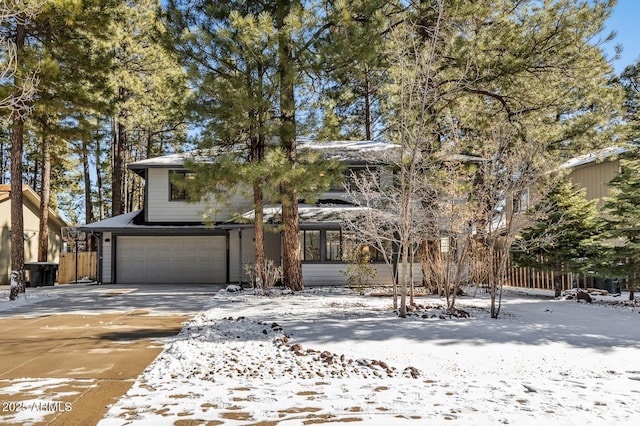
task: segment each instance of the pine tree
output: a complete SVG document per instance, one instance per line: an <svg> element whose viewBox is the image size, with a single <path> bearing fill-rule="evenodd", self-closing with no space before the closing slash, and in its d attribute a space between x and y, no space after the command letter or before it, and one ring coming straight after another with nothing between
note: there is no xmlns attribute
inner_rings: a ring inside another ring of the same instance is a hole
<svg viewBox="0 0 640 426"><path fill-rule="evenodd" d="M603 210L606 231L605 236L610 239L606 242L611 249L603 264L604 270L615 277L626 278L630 292L630 300L632 300L640 282L640 228L638 224L640 220L640 153L634 144L621 160L620 172L609 184L612 196L606 200Z"/></svg>
<svg viewBox="0 0 640 426"><path fill-rule="evenodd" d="M551 185L549 189L540 186L546 192L543 200L529 212L535 217L531 225L525 229L512 247L513 261L520 266L527 266L542 270L549 270L559 273L555 277L556 297L560 295L561 285L560 274L573 273L584 273L593 270L602 255L602 248L598 242L603 231L597 208L597 200L587 201L586 190L575 185L566 177L550 176Z"/></svg>
<svg viewBox="0 0 640 426"><path fill-rule="evenodd" d="M268 3L228 1L210 2L168 1L166 8L166 21L173 37L169 40L188 67L194 86L198 88L195 116L203 130L198 146L205 148L215 147L216 167L226 170L235 160L238 173L226 175L223 182L232 187L236 178L252 188L255 214L256 247L258 270L263 262L262 233L262 214L265 192L271 192L270 201L282 204L283 281L291 290L303 289L299 239L298 203L303 189L305 165L298 155L297 142L301 87L307 75L315 75L317 45L330 27L331 6L284 0ZM215 174L205 174L210 184L199 181L201 186L215 193L218 181ZM259 164L263 162L272 165L270 169ZM277 147L269 142L278 140Z"/></svg>
<svg viewBox="0 0 640 426"><path fill-rule="evenodd" d="M605 239L602 243L610 249L599 266L602 273L626 279L632 300L640 282L640 232L638 225L640 218L640 153L637 142L640 137L640 60L637 64L630 65L621 73L620 80L625 91L624 107L625 135L630 142L627 151L621 157L620 173L609 183L612 196L606 200L603 211L604 221L607 231L604 235Z"/></svg>
<svg viewBox="0 0 640 426"><path fill-rule="evenodd" d="M166 30L157 15L160 9L160 0L121 1L114 29L114 37L106 40L114 55L114 69L111 75L111 83L114 96L111 101L115 108L111 116L111 155L112 215L118 215L134 209L136 196L131 189L137 185L130 181L125 169L125 163L164 153L169 147L177 148L184 140L186 118L185 112L190 93L187 84L186 75L174 56L161 47L160 41Z"/></svg>
<svg viewBox="0 0 640 426"><path fill-rule="evenodd" d="M625 99L623 104L625 108L625 119L629 140L635 140L640 138L640 59L636 64L628 65L621 74L620 80L625 90Z"/></svg>

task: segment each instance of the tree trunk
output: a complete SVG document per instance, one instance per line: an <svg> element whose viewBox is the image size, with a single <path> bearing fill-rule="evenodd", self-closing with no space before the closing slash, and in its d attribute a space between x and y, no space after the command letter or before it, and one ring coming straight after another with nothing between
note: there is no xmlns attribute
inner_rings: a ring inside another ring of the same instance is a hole
<svg viewBox="0 0 640 426"><path fill-rule="evenodd" d="M51 136L44 134L42 142L42 165L41 182L40 205L39 241L38 248L38 262L48 262L48 251L49 247L48 242L49 236L48 227L49 213L50 195L51 173Z"/></svg>
<svg viewBox="0 0 640 426"><path fill-rule="evenodd" d="M23 115L24 111L20 110L18 106L13 106L17 109L12 110L11 149L11 252L11 277L10 300L14 300L21 294L25 292L24 261L24 238L22 176L22 164L24 129L24 119ZM25 40L26 33L24 25L19 23L16 28L16 39L15 37L16 50L19 52L23 49ZM19 84L15 84L16 91L20 91Z"/></svg>
<svg viewBox="0 0 640 426"><path fill-rule="evenodd" d="M92 198L91 183L89 161L89 156L87 142L83 137L82 142L82 153L83 173L84 181L85 203L85 223L89 224L94 221L93 212L93 203Z"/></svg>
<svg viewBox="0 0 640 426"><path fill-rule="evenodd" d="M112 182L112 216L120 215L124 213L123 188L123 159L126 135L126 131L124 126L119 120L115 125L115 131L113 137L113 159Z"/></svg>
<svg viewBox="0 0 640 426"><path fill-rule="evenodd" d="M371 89L371 85L369 79L369 70L366 66L365 73L365 136L366 140L373 140L372 131L373 123L372 125L371 102L371 96L372 98Z"/></svg>
<svg viewBox="0 0 640 426"><path fill-rule="evenodd" d="M276 17L278 32L278 71L280 87L280 133L281 145L288 158L291 171L295 171L297 159L296 151L295 88L296 65L292 53L292 40L286 20L294 5L290 0L278 0L277 5ZM283 229L283 282L293 291L303 290L304 286L302 274L299 241L299 224L297 190L291 183L281 185Z"/></svg>
<svg viewBox="0 0 640 426"><path fill-rule="evenodd" d="M256 279L261 283L261 287L265 285L265 265L264 232L264 201L263 197L262 184L261 180L256 180L253 185L254 201L254 227L255 267Z"/></svg>
<svg viewBox="0 0 640 426"><path fill-rule="evenodd" d="M304 289L304 286L301 267L298 206L297 198L294 191L294 195L283 194L282 203L283 231L283 278L284 284L292 290L297 291Z"/></svg>
<svg viewBox="0 0 640 426"><path fill-rule="evenodd" d="M95 156L95 165L97 191L99 220L103 220L105 217L105 211L103 191L102 174L101 161L102 163L101 154L101 146L100 141L99 134L96 134L96 138L95 143L96 143Z"/></svg>

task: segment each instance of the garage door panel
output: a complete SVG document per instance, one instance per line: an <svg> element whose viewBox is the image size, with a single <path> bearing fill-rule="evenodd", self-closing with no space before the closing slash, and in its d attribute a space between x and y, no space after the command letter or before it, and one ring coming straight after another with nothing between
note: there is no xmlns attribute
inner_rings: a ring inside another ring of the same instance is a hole
<svg viewBox="0 0 640 426"><path fill-rule="evenodd" d="M226 283L226 236L190 236L186 237L168 236L120 236L117 240L116 269L117 283Z"/></svg>

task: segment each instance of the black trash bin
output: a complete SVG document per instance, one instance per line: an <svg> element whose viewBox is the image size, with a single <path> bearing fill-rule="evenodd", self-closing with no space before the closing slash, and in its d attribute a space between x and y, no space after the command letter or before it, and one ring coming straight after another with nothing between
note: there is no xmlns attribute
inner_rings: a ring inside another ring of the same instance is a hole
<svg viewBox="0 0 640 426"><path fill-rule="evenodd" d="M24 264L24 269L29 271L29 284L31 287L46 286L53 286L55 282L58 267L58 263L40 262L29 262Z"/></svg>

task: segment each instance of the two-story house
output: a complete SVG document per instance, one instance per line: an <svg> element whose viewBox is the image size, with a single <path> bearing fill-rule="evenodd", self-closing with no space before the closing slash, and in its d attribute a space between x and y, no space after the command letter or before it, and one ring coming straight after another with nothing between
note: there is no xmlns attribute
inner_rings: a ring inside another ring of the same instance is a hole
<svg viewBox="0 0 640 426"><path fill-rule="evenodd" d="M245 266L255 263L253 214L250 194L229 194L229 202L215 205L213 201L189 202L185 193L172 183L172 174L190 174L184 165L189 154L172 154L128 164L128 169L142 177L145 183L144 206L142 210L81 226L82 230L96 235L99 240L99 281L106 283L237 283L246 281ZM341 222L341 216L346 210L358 208L349 204L342 185L336 185L327 192L319 195L315 204L299 204L300 242L303 275L306 285L340 284L346 281L342 251L347 236ZM300 142L298 148L321 150L326 157L337 158L345 163L348 175L366 167L374 167L381 156L398 147L388 143L365 141L341 141L328 143ZM266 232L265 237L266 258L281 264L282 243L279 232ZM387 266L377 262L373 251L373 260L377 270L376 283L391 283L391 272ZM265 222L277 224L281 216L278 204L265 208Z"/></svg>

